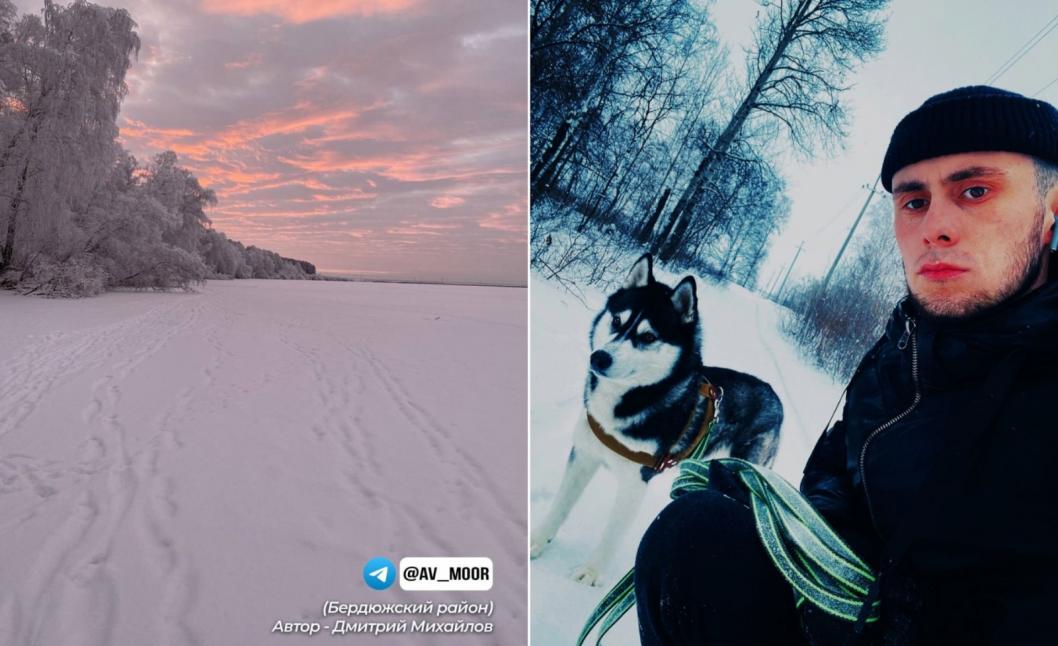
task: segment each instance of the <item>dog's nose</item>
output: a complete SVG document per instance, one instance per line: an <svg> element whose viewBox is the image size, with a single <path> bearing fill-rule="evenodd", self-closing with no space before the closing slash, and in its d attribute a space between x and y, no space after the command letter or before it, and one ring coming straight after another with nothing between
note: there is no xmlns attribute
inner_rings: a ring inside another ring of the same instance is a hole
<svg viewBox="0 0 1058 646"><path fill-rule="evenodd" d="M604 371L612 365L612 356L608 353L601 350L597 350L591 354L590 361L591 367L597 371Z"/></svg>

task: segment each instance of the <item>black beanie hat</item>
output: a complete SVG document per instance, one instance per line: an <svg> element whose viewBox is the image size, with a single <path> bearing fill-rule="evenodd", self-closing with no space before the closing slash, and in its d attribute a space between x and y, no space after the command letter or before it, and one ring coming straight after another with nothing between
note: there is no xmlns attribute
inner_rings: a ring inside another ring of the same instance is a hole
<svg viewBox="0 0 1058 646"><path fill-rule="evenodd" d="M891 193L893 175L902 168L923 160L951 154L984 151L1002 151L1019 153L1058 163L1058 111L1049 103L989 86L968 86L935 95L924 102L919 108L905 116L895 128L883 161L881 178L884 188Z"/></svg>

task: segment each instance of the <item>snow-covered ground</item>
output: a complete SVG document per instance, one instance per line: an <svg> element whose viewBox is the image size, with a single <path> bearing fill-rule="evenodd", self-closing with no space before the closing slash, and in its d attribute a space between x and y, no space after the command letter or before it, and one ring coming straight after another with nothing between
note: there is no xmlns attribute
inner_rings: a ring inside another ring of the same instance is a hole
<svg viewBox="0 0 1058 646"><path fill-rule="evenodd" d="M737 286L718 287L698 279L699 312L703 322L703 353L706 364L733 368L754 374L771 383L786 409L780 445L774 469L796 485L810 450L825 427L845 386L806 364L792 344L778 331L779 306ZM531 285L530 519L534 524L543 517L557 489L568 453L574 423L582 411L583 382L588 364L588 331L592 318L604 304L606 295L596 290L586 290L583 302L534 272ZM533 645L573 644L588 615L611 584L632 566L638 539L667 500L675 469L651 480L647 498L602 587L588 587L570 580L568 574L587 558L608 515L614 493L613 476L601 469L546 552L531 564L531 632ZM639 644L633 610L607 634L606 646ZM658 279L674 285L680 277L654 269Z"/></svg>
<svg viewBox="0 0 1058 646"><path fill-rule="evenodd" d="M0 295L0 645L219 645L303 643L305 636L271 634L275 621L319 620L324 601L358 602L495 601L494 635L352 636L384 643L524 644L526 627L526 293L525 289L294 281L211 282L194 293L114 293L75 302ZM489 593L434 593L368 590L360 575L365 561L376 556L489 556L495 563L495 585ZM393 615L363 620L400 620Z"/></svg>

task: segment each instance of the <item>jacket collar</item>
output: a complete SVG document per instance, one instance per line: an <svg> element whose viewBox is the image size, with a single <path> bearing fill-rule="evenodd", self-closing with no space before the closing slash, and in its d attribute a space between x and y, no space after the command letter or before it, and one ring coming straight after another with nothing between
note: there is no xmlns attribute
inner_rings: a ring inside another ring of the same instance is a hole
<svg viewBox="0 0 1058 646"><path fill-rule="evenodd" d="M980 380L988 372L997 359L1018 348L1026 348L1026 365L1058 371L1058 267L1052 264L1052 272L1049 281L1037 289L1016 296L986 310L965 318L941 320L925 315L907 296L898 303L886 327L886 336L895 349L907 328L909 318L913 319L919 356L920 381L924 386L936 388Z"/></svg>

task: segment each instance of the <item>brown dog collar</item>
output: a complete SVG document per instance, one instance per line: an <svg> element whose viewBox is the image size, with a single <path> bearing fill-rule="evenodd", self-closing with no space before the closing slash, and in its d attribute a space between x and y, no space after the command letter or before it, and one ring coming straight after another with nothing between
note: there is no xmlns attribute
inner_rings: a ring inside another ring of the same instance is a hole
<svg viewBox="0 0 1058 646"><path fill-rule="evenodd" d="M589 426L597 439L605 446L619 455L631 461L650 468L659 473L690 456L707 437L715 415L716 403L721 397L721 391L704 378L699 390L699 396L706 399L706 412L695 436L685 449L677 454L669 454L663 449L657 455L630 449L604 430L597 420L588 413L587 418ZM674 445L678 444L691 430L691 423L694 418L694 409Z"/></svg>

